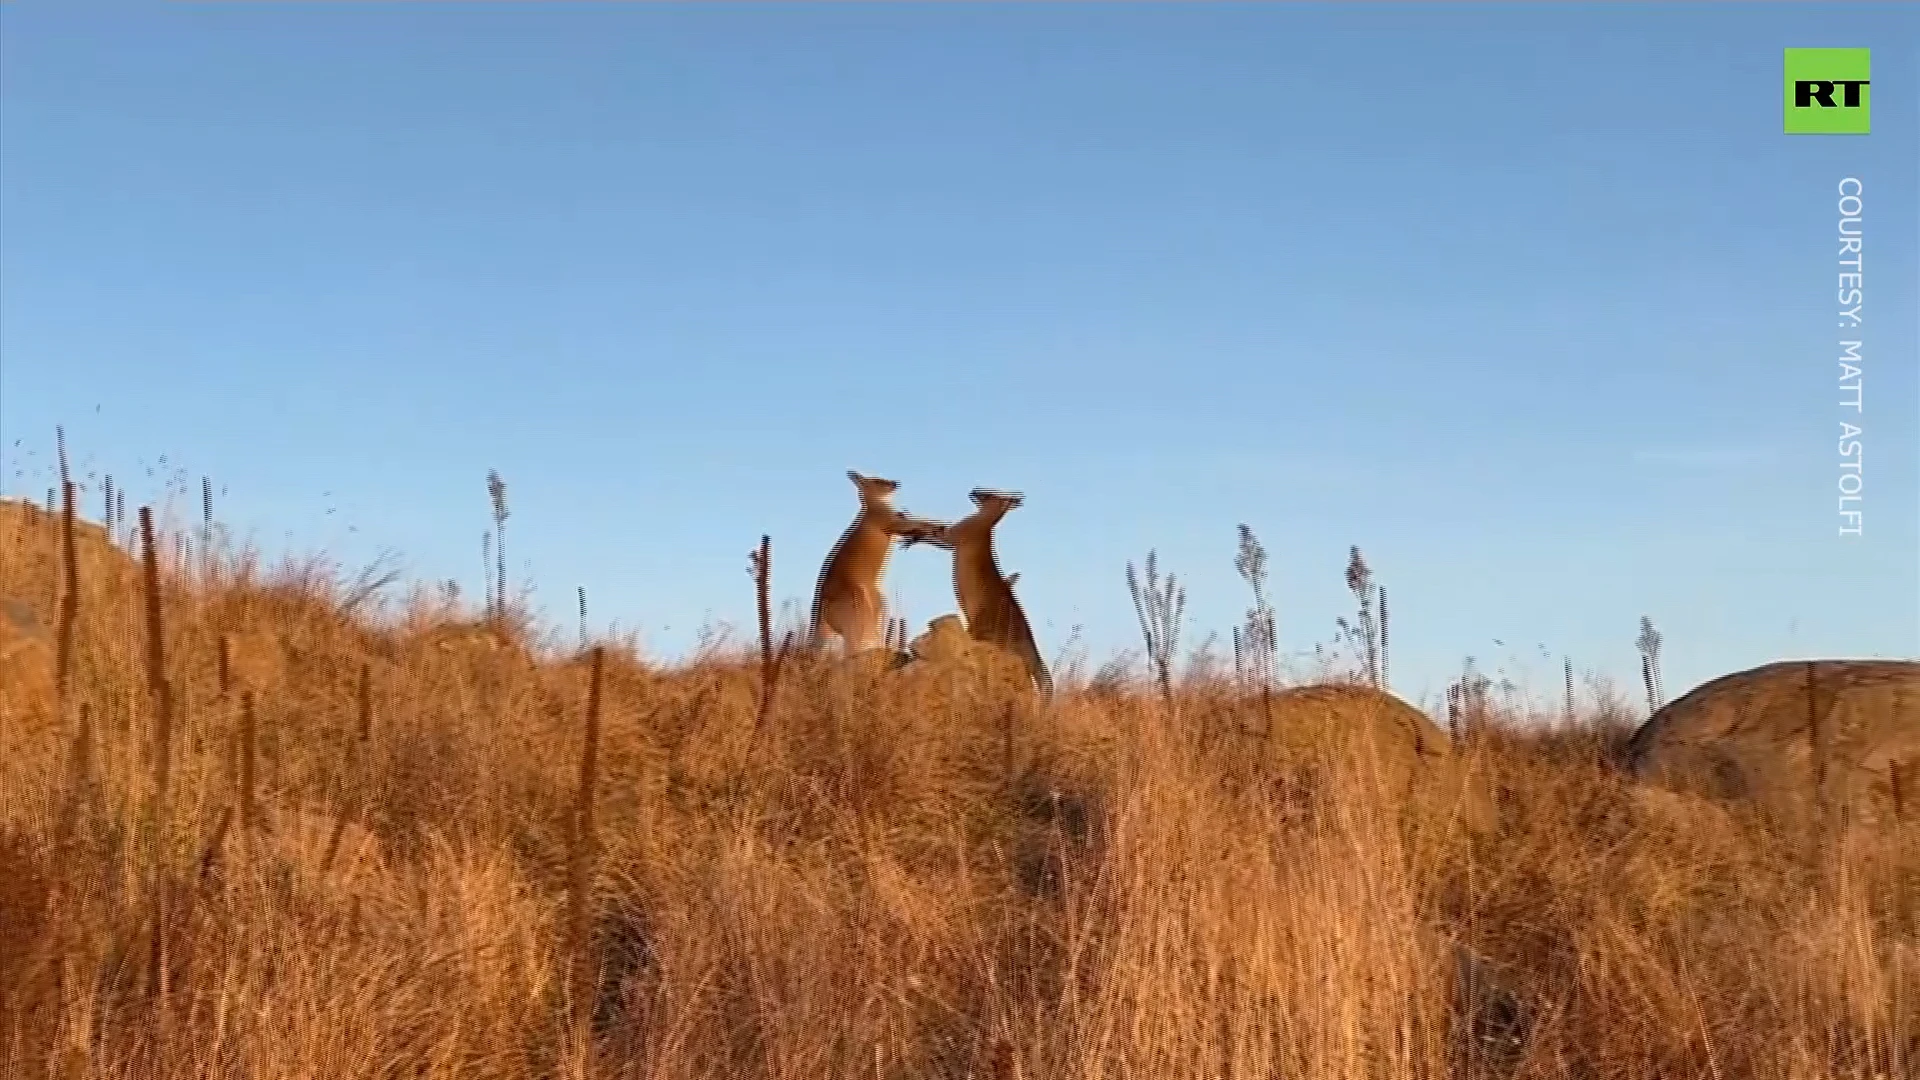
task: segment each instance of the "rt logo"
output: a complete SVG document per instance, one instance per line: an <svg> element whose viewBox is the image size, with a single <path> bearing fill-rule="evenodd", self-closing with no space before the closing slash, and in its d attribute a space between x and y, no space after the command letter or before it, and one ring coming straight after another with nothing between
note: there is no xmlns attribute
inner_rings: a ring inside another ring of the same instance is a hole
<svg viewBox="0 0 1920 1080"><path fill-rule="evenodd" d="M1868 134L1870 104L1869 49L1842 49L1790 48L1785 50L1784 129L1788 134Z"/></svg>

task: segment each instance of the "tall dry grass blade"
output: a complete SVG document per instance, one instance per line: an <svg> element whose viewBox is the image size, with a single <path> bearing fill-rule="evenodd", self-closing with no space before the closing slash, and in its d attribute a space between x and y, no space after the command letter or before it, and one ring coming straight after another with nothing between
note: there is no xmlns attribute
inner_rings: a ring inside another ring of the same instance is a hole
<svg viewBox="0 0 1920 1080"><path fill-rule="evenodd" d="M370 740L373 720L373 713L370 665L363 662L360 668L356 693L356 735L359 743L364 744Z"/></svg>
<svg viewBox="0 0 1920 1080"><path fill-rule="evenodd" d="M763 669L763 677L770 676L773 657L772 622L770 594L771 560L771 536L763 534L760 544L752 559L752 569L755 586L757 617Z"/></svg>
<svg viewBox="0 0 1920 1080"><path fill-rule="evenodd" d="M358 777L362 754L370 739L373 720L370 665L362 663L356 689L356 738L349 746L346 759L342 766L337 785L340 792L338 810L331 828L319 871L323 877L333 866L349 822L360 815L365 801L359 793L365 790L365 782Z"/></svg>
<svg viewBox="0 0 1920 1080"><path fill-rule="evenodd" d="M161 1002L156 1012L164 1016L167 1011L165 1002L170 995L170 960L167 930L171 923L171 876L156 870L152 876L148 944L146 993L149 999ZM157 1037L163 1048L166 1041L164 1033Z"/></svg>
<svg viewBox="0 0 1920 1080"><path fill-rule="evenodd" d="M77 723L70 747L60 813L54 828L54 850L63 862L73 857L79 821L85 808L91 807L94 797L94 782L91 751L92 735L91 711L86 703L78 705Z"/></svg>
<svg viewBox="0 0 1920 1080"><path fill-rule="evenodd" d="M201 574L206 581L212 582L217 569L214 547L213 489L210 477L202 476L202 517L200 542L201 552Z"/></svg>
<svg viewBox="0 0 1920 1080"><path fill-rule="evenodd" d="M1350 559L1345 576L1350 591L1355 595L1358 607L1358 637L1357 646L1361 654L1367 684L1378 688L1381 684L1379 660L1379 641L1375 607L1376 587L1373 582L1371 570L1358 546L1350 546Z"/></svg>
<svg viewBox="0 0 1920 1080"><path fill-rule="evenodd" d="M151 900L151 932L148 961L148 993L162 1001L161 1013L165 1013L164 1001L169 994L167 934L170 924L171 876L165 871L163 847L171 772L173 713L171 694L166 677L158 562L151 506L142 505L139 510L145 609L145 656L146 678L154 717L153 744L153 787L145 824L148 833Z"/></svg>
<svg viewBox="0 0 1920 1080"><path fill-rule="evenodd" d="M495 528L494 554L496 562L497 585L496 590L496 617L504 621L506 615L506 591L507 587L504 528L509 515L506 486L497 470L488 470L488 488Z"/></svg>
<svg viewBox="0 0 1920 1080"><path fill-rule="evenodd" d="M765 691L759 712L756 718L756 731L760 730L770 718L777 688L786 665L800 643L800 636L794 631L789 630L783 637L773 656Z"/></svg>
<svg viewBox="0 0 1920 1080"><path fill-rule="evenodd" d="M57 629L55 682L56 694L63 716L70 697L75 659L76 633L79 604L79 578L76 537L76 493L74 483L62 478L63 500L60 528L62 587ZM64 474L66 468L63 448L61 469Z"/></svg>
<svg viewBox="0 0 1920 1080"><path fill-rule="evenodd" d="M491 624L498 618L498 606L495 599L493 580L493 533L483 532L482 544L483 566L483 580L485 591L485 618Z"/></svg>
<svg viewBox="0 0 1920 1080"><path fill-rule="evenodd" d="M1175 703L1171 672L1173 660L1178 651L1178 640L1185 609L1186 595L1173 574L1167 575L1163 583L1158 573L1156 552L1150 549L1144 561L1144 582L1130 560L1126 567L1126 580L1140 625L1149 663L1165 705L1171 710Z"/></svg>
<svg viewBox="0 0 1920 1080"><path fill-rule="evenodd" d="M343 803L338 809L329 832L328 840L318 870L319 876L324 877L329 874L338 854L352 811Z"/></svg>
<svg viewBox="0 0 1920 1080"><path fill-rule="evenodd" d="M1257 682L1261 701L1263 740L1271 741L1274 727L1273 692L1278 665L1277 621L1266 587L1268 554L1249 525L1243 523L1238 526L1239 540L1235 560L1235 569L1252 590L1254 605L1246 614L1244 639L1237 626L1234 640L1237 677L1250 674Z"/></svg>
<svg viewBox="0 0 1920 1080"><path fill-rule="evenodd" d="M218 692L223 699L230 695L232 678L232 645L230 636L223 634L218 638L216 658L216 685Z"/></svg>
<svg viewBox="0 0 1920 1080"><path fill-rule="evenodd" d="M1017 719L1013 704L1010 700L1003 708L1002 723L1004 770L1007 782L1010 786L1017 781Z"/></svg>
<svg viewBox="0 0 1920 1080"><path fill-rule="evenodd" d="M1389 683L1389 617L1387 593L1383 586L1377 588L1377 596L1379 616L1379 655L1376 688L1385 688Z"/></svg>
<svg viewBox="0 0 1920 1080"><path fill-rule="evenodd" d="M990 1080L1019 1080L1019 1075L1012 1045L1006 1038L1000 1038L995 1043L990 1068Z"/></svg>
<svg viewBox="0 0 1920 1080"><path fill-rule="evenodd" d="M588 639L587 606L587 598L585 586L577 587L578 601L579 625L579 646L582 651L586 650Z"/></svg>
<svg viewBox="0 0 1920 1080"><path fill-rule="evenodd" d="M240 820L243 836L250 836L257 823L258 818L255 800L256 774L257 726L254 697L250 691L243 691L240 698L239 765L236 781Z"/></svg>
<svg viewBox="0 0 1920 1080"><path fill-rule="evenodd" d="M1807 726L1813 807L1809 820L1809 859L1818 859L1825 851L1829 821L1828 777L1829 765L1829 742L1817 692L1817 668L1814 660L1805 663Z"/></svg>
<svg viewBox="0 0 1920 1080"><path fill-rule="evenodd" d="M1238 542L1234 563L1236 571L1250 588L1254 602L1246 614L1244 635L1245 669L1252 677L1268 682L1272 682L1277 666L1277 621L1266 587L1269 556L1249 525L1242 523L1238 527Z"/></svg>
<svg viewBox="0 0 1920 1080"><path fill-rule="evenodd" d="M584 1034L584 1025L592 1013L588 1002L598 977L591 949L590 890L596 843L594 812L594 792L597 779L605 648L601 646L593 649L586 715L586 727L569 838L569 861L567 957L570 967L568 1003L574 1014L576 1034Z"/></svg>
<svg viewBox="0 0 1920 1080"><path fill-rule="evenodd" d="M221 808L216 824L203 848L198 864L197 878L202 886L208 885L218 867L226 836L233 817L233 809L230 805Z"/></svg>
<svg viewBox="0 0 1920 1080"><path fill-rule="evenodd" d="M1660 678L1659 655L1663 639L1652 623L1649 616L1643 615L1640 621L1640 633L1634 642L1642 657L1642 673L1649 704L1649 713L1657 711L1664 702L1664 693Z"/></svg>
<svg viewBox="0 0 1920 1080"><path fill-rule="evenodd" d="M761 656L761 682L755 724L756 731L763 727L771 711L782 657L776 656L773 639L771 600L770 596L772 551L770 535L763 535L760 546L750 554L750 571L755 582L756 605Z"/></svg>
<svg viewBox="0 0 1920 1080"><path fill-rule="evenodd" d="M153 795L152 820L157 824L165 810L171 771L171 749L173 720L173 704L165 670L162 607L157 554L151 507L143 505L139 509L144 594L145 654L146 681L153 715Z"/></svg>

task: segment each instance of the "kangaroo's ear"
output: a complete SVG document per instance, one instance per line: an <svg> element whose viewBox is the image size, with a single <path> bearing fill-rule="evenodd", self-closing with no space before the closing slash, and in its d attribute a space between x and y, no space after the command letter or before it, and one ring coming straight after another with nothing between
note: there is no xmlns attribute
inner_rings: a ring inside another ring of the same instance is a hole
<svg viewBox="0 0 1920 1080"><path fill-rule="evenodd" d="M1017 571L1006 576L1005 579L1006 584L1010 587L1016 583L1020 575Z"/></svg>
<svg viewBox="0 0 1920 1080"><path fill-rule="evenodd" d="M854 484L858 485L862 483L866 478L855 470L849 469L846 475Z"/></svg>
<svg viewBox="0 0 1920 1080"><path fill-rule="evenodd" d="M978 507L984 507L991 493L987 489L981 488L977 488L969 491L969 496L972 502Z"/></svg>

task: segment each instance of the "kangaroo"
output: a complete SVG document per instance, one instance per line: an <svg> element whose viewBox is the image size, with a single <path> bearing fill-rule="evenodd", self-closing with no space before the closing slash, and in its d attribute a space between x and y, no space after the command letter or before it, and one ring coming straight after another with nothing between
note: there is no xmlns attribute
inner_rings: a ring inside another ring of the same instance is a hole
<svg viewBox="0 0 1920 1080"><path fill-rule="evenodd" d="M947 526L917 518L893 507L891 500L899 485L897 481L865 476L850 469L847 474L856 487L861 506L859 513L831 550L820 572L810 618L809 641L812 648L822 647L827 632L839 638L848 653L886 647L883 635L884 600L880 582L895 538L931 538Z"/></svg>
<svg viewBox="0 0 1920 1080"><path fill-rule="evenodd" d="M1022 495L975 488L969 496L979 509L969 517L926 534L907 536L906 545L928 541L953 553L956 597L967 624L968 635L974 640L999 646L1013 652L1026 666L1032 680L1044 695L1052 695L1052 682L1026 616L1011 587L1012 580L1002 574L993 550L993 530L1007 512L1023 504Z"/></svg>

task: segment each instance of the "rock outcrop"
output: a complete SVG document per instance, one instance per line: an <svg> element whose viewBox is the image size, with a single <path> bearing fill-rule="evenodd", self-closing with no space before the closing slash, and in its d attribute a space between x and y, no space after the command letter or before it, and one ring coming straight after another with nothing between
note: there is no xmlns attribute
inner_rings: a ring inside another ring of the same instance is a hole
<svg viewBox="0 0 1920 1080"><path fill-rule="evenodd" d="M1820 660L1778 662L1713 679L1657 711L1635 734L1628 747L1628 764L1636 776L1681 790L1725 800L1746 800L1777 814L1793 816L1819 803L1846 808L1855 820L1877 820L1891 812L1895 768L1910 794L1920 771L1920 662L1893 660Z"/></svg>
<svg viewBox="0 0 1920 1080"><path fill-rule="evenodd" d="M1293 687L1275 692L1271 698L1276 726L1288 741L1326 738L1329 734L1369 743L1381 753L1400 758L1430 758L1446 756L1451 750L1451 739L1425 713L1388 692L1366 686L1332 683Z"/></svg>

